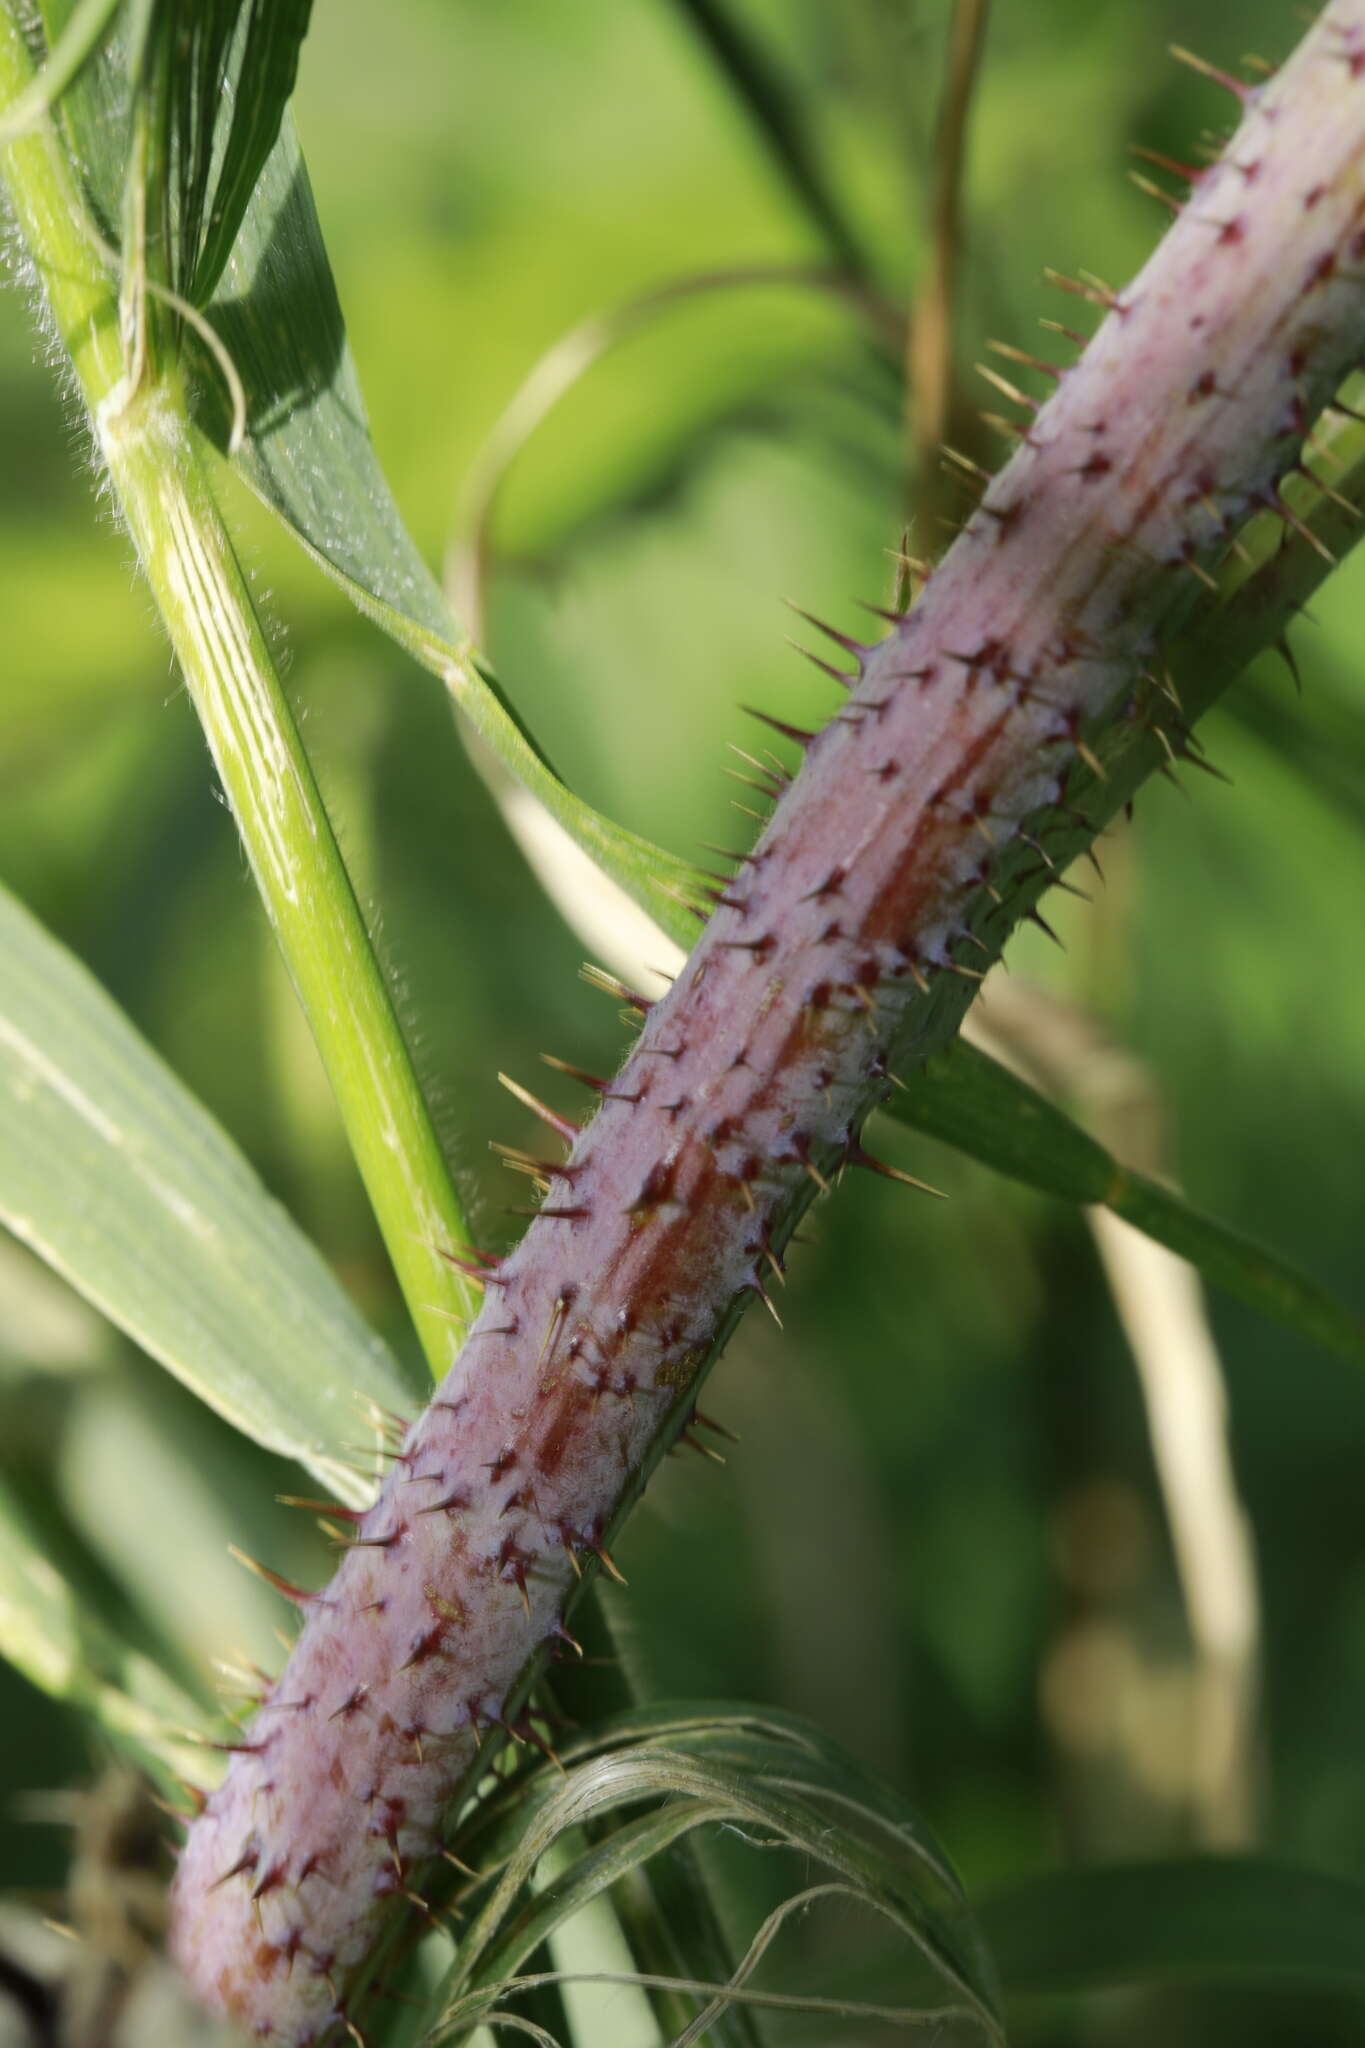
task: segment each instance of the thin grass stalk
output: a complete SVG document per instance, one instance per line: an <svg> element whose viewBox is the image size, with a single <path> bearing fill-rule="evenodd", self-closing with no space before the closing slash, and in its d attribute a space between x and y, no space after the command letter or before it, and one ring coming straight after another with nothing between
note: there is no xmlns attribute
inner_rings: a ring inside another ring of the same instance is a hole
<svg viewBox="0 0 1365 2048"><path fill-rule="evenodd" d="M3 165L10 198L54 327L70 358L95 445L201 722L256 880L313 1033L403 1294L434 1375L447 1370L477 1301L473 1288L441 1252L466 1240L464 1219L393 1005L246 582L207 478L174 368L153 369L139 350L131 375L119 293L72 168L46 119L10 142ZM12 11L0 9L0 96L7 102L22 94L34 74ZM123 291L124 309L141 335L150 310L141 293Z"/></svg>

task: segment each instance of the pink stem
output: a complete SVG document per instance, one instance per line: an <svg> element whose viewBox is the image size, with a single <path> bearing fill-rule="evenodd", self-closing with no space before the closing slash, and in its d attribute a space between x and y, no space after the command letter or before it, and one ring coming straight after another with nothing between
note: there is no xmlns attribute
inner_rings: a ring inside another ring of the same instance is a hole
<svg viewBox="0 0 1365 2048"><path fill-rule="evenodd" d="M300 2048L329 2034L394 1908L439 1845L452 1800L468 1790L483 1733L507 1727L590 1562L660 1451L686 1423L700 1376L744 1300L770 1290L791 1226L814 1187L859 1153L857 1133L894 1060L919 1060L944 1041L1014 915L991 892L1014 873L1019 839L1047 826L1087 733L1122 713L1197 565L1219 549L1298 461L1306 429L1365 344L1365 0L1334 0L1276 80L1253 91L1225 156L1203 174L1161 247L1068 369L910 613L874 648L842 642L848 701L806 746L803 767L581 1136L519 1247L489 1273L486 1306L325 1594L307 1598L300 1642L187 1841L174 1890L172 1949L203 1997L262 2038Z"/></svg>

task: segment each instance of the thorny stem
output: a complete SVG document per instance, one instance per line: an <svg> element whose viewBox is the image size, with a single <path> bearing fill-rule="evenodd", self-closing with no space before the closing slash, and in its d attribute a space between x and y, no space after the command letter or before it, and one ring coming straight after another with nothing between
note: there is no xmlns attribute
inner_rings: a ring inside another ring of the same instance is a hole
<svg viewBox="0 0 1365 2048"><path fill-rule="evenodd" d="M441 1255L441 1247L467 1241L461 1210L360 910L248 590L192 439L184 397L172 370L130 378L120 327L118 287L106 268L81 190L49 124L45 120L10 143L4 169L10 198L90 416L97 445L200 719L279 943L317 1043L395 1270L434 1375L443 1374L459 1347L459 1325L474 1312L475 1290ZM33 77L27 51L10 9L0 7L0 100L8 104Z"/></svg>
<svg viewBox="0 0 1365 2048"><path fill-rule="evenodd" d="M531 1677L554 1649L582 1570L614 1568L607 1545L654 1463L688 1421L700 1379L751 1295L768 1300L796 1219L845 1164L864 1162L857 1131L886 1088L888 1061L919 1063L955 1031L979 975L1045 881L1051 860L1094 832L1072 809L1103 732L1169 722L1168 746L1188 749L1180 721L1161 707L1161 642L1221 550L1301 460L1304 436L1365 343L1365 0L1335 0L1278 79L1244 96L1244 122L1142 275L1118 296L1079 363L1050 371L1058 386L911 612L874 648L838 637L848 701L823 732L802 737L805 766L781 799L670 993L648 1009L639 1041L566 1158L546 1161L549 1198L519 1247L486 1274L490 1296L458 1363L400 1447L393 1475L328 1589L301 1599L308 1619L291 1661L188 1840L176 1885L173 1947L206 1999L289 2048L320 2041L344 2021L392 1917L386 1901L412 1887L485 1764L482 1737L515 1730Z"/></svg>
<svg viewBox="0 0 1365 2048"><path fill-rule="evenodd" d="M640 1039L566 1159L546 1162L551 1196L515 1252L485 1273L490 1295L459 1360L399 1449L392 1476L327 1591L303 1596L305 1632L187 1843L176 1885L172 1947L204 1998L272 2041L305 2048L343 2027L393 1917L486 1764L481 1738L515 1732L530 1680L554 1649L583 1572L615 1568L607 1545L654 1464L688 1422L699 1381L752 1295L768 1300L797 1218L846 1163L865 1163L857 1131L886 1088L888 1062L920 1062L955 1031L980 973L1044 882L1051 858L1095 829L1072 814L1080 771L1116 719L1157 722L1160 642L1204 564L1279 487L1318 411L1365 344L1365 0L1335 0L1278 80L1254 93L1228 154L1207 172L1161 251L1109 314L984 500L916 605L875 649L842 640L848 701L823 732L802 737L806 765L781 800L669 995L648 1009ZM199 474L149 393L113 416L97 409L118 387L118 358L93 393L107 456L137 534L170 493L199 518ZM40 207L24 204L61 327L83 351L88 307L65 317L62 245ZM196 663L208 624L152 553L149 571ZM208 586L236 623L249 608L228 555ZM222 654L198 686L224 689Z"/></svg>

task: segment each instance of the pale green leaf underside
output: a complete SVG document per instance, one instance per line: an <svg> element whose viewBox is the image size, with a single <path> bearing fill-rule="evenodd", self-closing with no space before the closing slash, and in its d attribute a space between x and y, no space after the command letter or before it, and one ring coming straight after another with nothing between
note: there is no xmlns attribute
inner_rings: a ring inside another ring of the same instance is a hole
<svg viewBox="0 0 1365 2048"><path fill-rule="evenodd" d="M1043 1095L973 1045L960 1041L913 1075L885 1106L886 1113L905 1125L938 1138L1015 1180L1074 1203L1102 1205L1200 1270L1205 1277L1285 1327L1365 1366L1365 1321L1286 1261L1190 1204L1174 1190L1125 1166Z"/></svg>
<svg viewBox="0 0 1365 2048"><path fill-rule="evenodd" d="M288 117L266 166L210 310L247 393L248 433L236 462L247 481L362 611L442 681L478 736L602 869L685 946L691 946L697 924L668 892L697 893L694 868L608 820L574 796L556 776L460 626L402 520L375 452L302 157ZM205 365L200 419L217 446L226 446L229 422L220 379Z"/></svg>
<svg viewBox="0 0 1365 2048"><path fill-rule="evenodd" d="M323 1262L226 1136L143 1040L87 971L8 894L0 890L0 1219L125 1332L233 1425L268 1449L297 1460L349 1502L364 1501L370 1491L346 1453L367 1435L366 1402L403 1411L414 1397L393 1357L364 1323Z"/></svg>
<svg viewBox="0 0 1365 2048"><path fill-rule="evenodd" d="M42 1691L91 1711L109 1737L140 1760L178 1773L190 1768L195 1752L178 1737L205 1729L202 1709L147 1657L123 1643L80 1598L68 1580L54 1567L16 1502L0 1484L0 1652Z"/></svg>

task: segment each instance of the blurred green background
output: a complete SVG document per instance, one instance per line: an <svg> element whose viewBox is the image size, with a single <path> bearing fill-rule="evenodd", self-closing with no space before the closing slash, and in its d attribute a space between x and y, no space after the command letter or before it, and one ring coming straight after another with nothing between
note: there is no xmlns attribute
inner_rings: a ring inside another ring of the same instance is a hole
<svg viewBox="0 0 1365 2048"><path fill-rule="evenodd" d="M975 1889L1075 1858L1163 1853L1209 1838L1191 1763L1196 1702L1190 1642L1133 1364L1083 1220L930 1146L893 1140L897 1157L951 1194L939 1205L874 1182L819 1210L784 1304L785 1336L751 1316L707 1397L742 1439L723 1470L672 1460L621 1545L628 1627L653 1694L749 1697L801 1709L911 1792ZM856 631L856 599L887 600L893 547L928 486L908 470L897 368L848 308L812 291L768 289L689 302L621 345L574 390L516 463L498 515L486 639L510 695L571 785L612 815L681 851L738 839L724 743L752 744L740 700L803 722L828 708L829 687L786 648L788 597ZM304 57L297 114L380 453L414 533L437 561L457 528L461 480L520 377L566 327L670 278L731 265L831 260L734 91L675 0L322 1ZM394 1344L411 1352L391 1280L194 722L21 289L0 300L0 556L0 875L82 958L234 1135ZM1111 881L1094 905L1060 905L1065 958L1032 933L1011 951L1015 981L1046 983L1140 1061L1161 1117L1162 1158L1196 1200L1358 1301L1365 1082L1359 904L1365 771L1364 559L1333 578L1297 640L1304 697L1270 664L1203 731L1232 787L1152 788L1103 856ZM622 1044L613 1007L577 979L582 947L544 903L461 748L439 688L354 615L258 510L238 499L241 541L482 1242L506 1243L518 1190L486 1151L519 1131L494 1069L533 1079L540 1050L601 1070ZM324 1552L305 1519L270 1504L294 1476L227 1432L15 1245L0 1242L0 1470L62 1546L202 1688L215 1653L277 1661L275 1603L225 1555L229 1541L315 1581ZM1250 48L1276 59L1299 31L1287 6L999 0L989 30L969 152L958 356L966 389L989 334L1037 347L1036 317L1090 321L1040 281L1045 264L1122 280L1144 260L1163 215L1124 178L1134 142L1183 157L1232 104L1165 56L1172 39L1229 64ZM1214 1298L1238 1486L1254 1529L1262 1611L1260 1728L1236 1802L1258 1842L1365 1878L1365 1389L1344 1365ZM884 293L910 301L923 274L933 125L949 13L937 0L730 0L777 68ZM1169 1992L1017 2013L1026 2044L1360 2041L1365 2014L1328 1998ZM62 1838L14 1807L19 1789L83 1782L95 1755L81 1723L0 1670L0 1883L31 1895L61 1880ZM986 462L998 446L968 412L960 436Z"/></svg>

